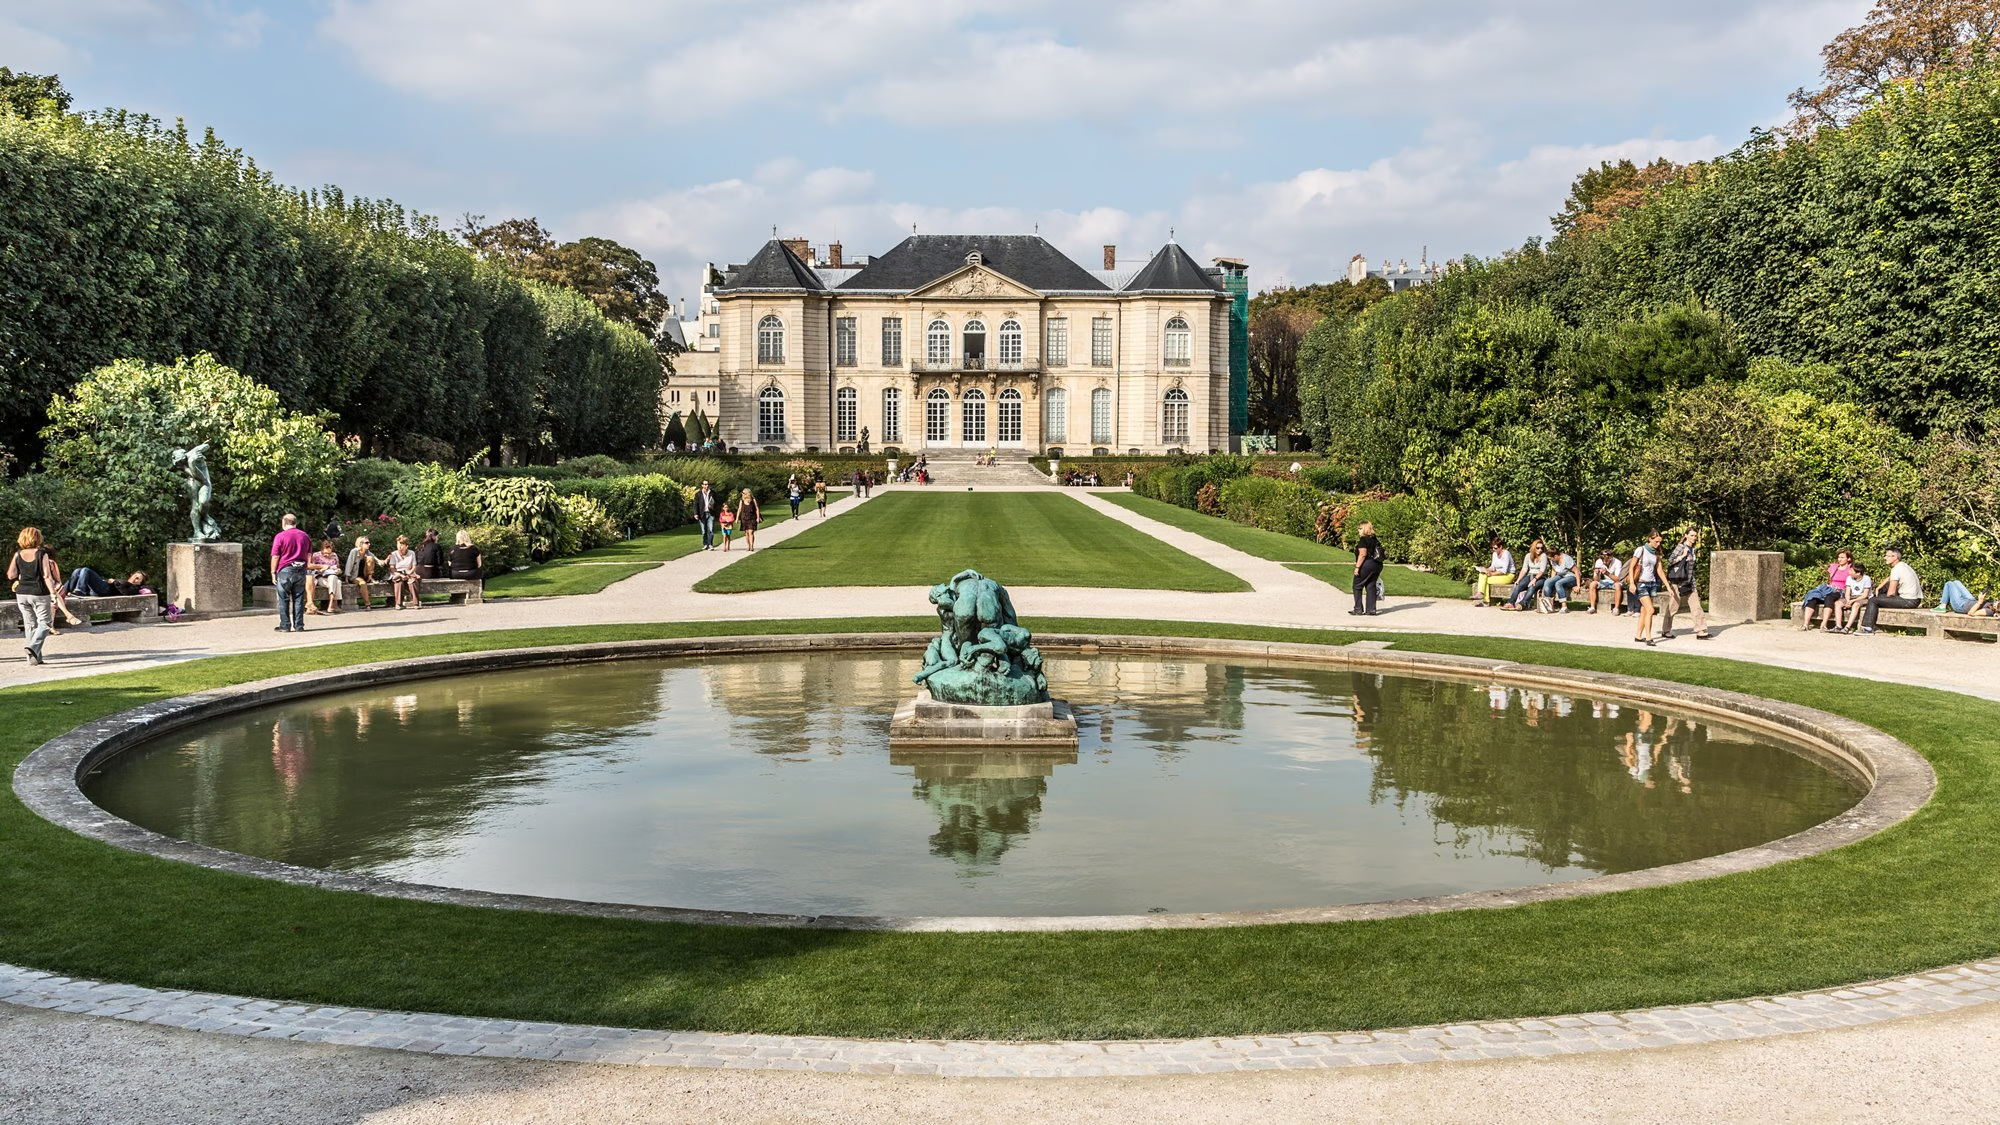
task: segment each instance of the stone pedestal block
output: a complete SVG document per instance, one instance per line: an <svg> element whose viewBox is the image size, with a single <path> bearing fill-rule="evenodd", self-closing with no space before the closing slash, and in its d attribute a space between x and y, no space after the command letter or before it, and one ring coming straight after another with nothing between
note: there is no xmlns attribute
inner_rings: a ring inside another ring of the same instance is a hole
<svg viewBox="0 0 2000 1125"><path fill-rule="evenodd" d="M166 587L169 604L178 606L184 614L216 614L243 610L243 544L222 542L192 543L169 543Z"/></svg>
<svg viewBox="0 0 2000 1125"><path fill-rule="evenodd" d="M1739 622L1775 619L1781 616L1784 606L1784 556L1778 551L1716 551L1710 558L1709 617L1722 622Z"/></svg>
<svg viewBox="0 0 2000 1125"><path fill-rule="evenodd" d="M1016 706L988 706L941 702L933 699L927 688L920 688L918 696L895 712L890 729L890 748L907 747L1026 748L1073 749L1078 745L1077 725L1066 701L1059 700Z"/></svg>

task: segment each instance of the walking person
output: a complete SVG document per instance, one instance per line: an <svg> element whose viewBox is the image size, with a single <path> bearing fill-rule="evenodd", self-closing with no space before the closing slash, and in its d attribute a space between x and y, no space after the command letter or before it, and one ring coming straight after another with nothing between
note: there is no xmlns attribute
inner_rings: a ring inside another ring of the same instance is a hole
<svg viewBox="0 0 2000 1125"><path fill-rule="evenodd" d="M814 489L817 515L821 519L825 519L827 504L827 483L822 479L814 481Z"/></svg>
<svg viewBox="0 0 2000 1125"><path fill-rule="evenodd" d="M719 522L720 530L723 540L723 553L730 553L736 521L735 511L725 502L720 509Z"/></svg>
<svg viewBox="0 0 2000 1125"><path fill-rule="evenodd" d="M1657 641L1651 634L1651 627L1654 621L1657 602L1662 599L1667 584L1664 573L1664 562L1661 551L1664 536L1656 530L1649 533L1646 542L1635 551L1627 578L1630 590L1639 603L1636 640L1650 647L1657 645Z"/></svg>
<svg viewBox="0 0 2000 1125"><path fill-rule="evenodd" d="M270 566L277 595L280 621L275 631L303 631L306 596L307 562L313 548L310 536L299 528L296 515L286 512L281 519L281 531L274 537L270 554Z"/></svg>
<svg viewBox="0 0 2000 1125"><path fill-rule="evenodd" d="M1371 522L1365 521L1358 526L1358 537L1356 543L1356 561L1352 589L1354 601L1351 615L1379 616L1378 583L1383 567L1383 548Z"/></svg>
<svg viewBox="0 0 2000 1125"><path fill-rule="evenodd" d="M37 666L44 663L43 646L51 632L54 591L62 586L60 571L52 556L45 548L42 533L37 527L22 528L17 537L17 551L9 563L7 572L21 615L27 663Z"/></svg>
<svg viewBox="0 0 2000 1125"><path fill-rule="evenodd" d="M1874 596L1869 599L1863 612L1860 631L1864 635L1874 634L1878 617L1880 608L1917 608L1923 605L1924 596L1921 579L1903 559L1900 550L1892 548L1884 553L1890 571Z"/></svg>
<svg viewBox="0 0 2000 1125"><path fill-rule="evenodd" d="M1693 636L1697 639L1709 639L1705 616L1696 586L1699 558L1700 530L1690 526L1669 554L1664 570L1667 583L1665 608L1661 630L1661 639L1672 639L1674 618L1683 603L1691 608L1695 629Z"/></svg>
<svg viewBox="0 0 2000 1125"><path fill-rule="evenodd" d="M800 518L800 509L803 498L803 487L795 474L788 479L787 488L787 497L791 512L791 518L795 521Z"/></svg>
<svg viewBox="0 0 2000 1125"><path fill-rule="evenodd" d="M693 500L694 516L701 529L703 551L714 550L717 527L717 517L721 509L720 498L711 490L711 481L703 480Z"/></svg>
<svg viewBox="0 0 2000 1125"><path fill-rule="evenodd" d="M747 551L754 551L754 534L761 521L761 509L750 488L743 488L737 507L736 519L737 527L744 533Z"/></svg>

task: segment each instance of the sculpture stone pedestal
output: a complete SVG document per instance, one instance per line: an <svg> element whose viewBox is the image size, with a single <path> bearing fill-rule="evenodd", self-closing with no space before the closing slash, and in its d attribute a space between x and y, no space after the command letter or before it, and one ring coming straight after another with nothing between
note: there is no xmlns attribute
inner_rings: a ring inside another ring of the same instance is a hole
<svg viewBox="0 0 2000 1125"><path fill-rule="evenodd" d="M1723 623L1745 622L1778 619L1784 610L1784 555L1779 551L1718 551L1711 554L1708 616Z"/></svg>
<svg viewBox="0 0 2000 1125"><path fill-rule="evenodd" d="M1078 746L1077 724L1065 700L1014 706L985 706L935 701L927 688L920 688L917 696L896 711L890 727L890 749L904 747L961 748L980 751L994 748L1072 750Z"/></svg>
<svg viewBox="0 0 2000 1125"><path fill-rule="evenodd" d="M168 603L179 607L183 614L206 615L237 612L243 610L243 544L224 542L175 542L169 544L166 586Z"/></svg>

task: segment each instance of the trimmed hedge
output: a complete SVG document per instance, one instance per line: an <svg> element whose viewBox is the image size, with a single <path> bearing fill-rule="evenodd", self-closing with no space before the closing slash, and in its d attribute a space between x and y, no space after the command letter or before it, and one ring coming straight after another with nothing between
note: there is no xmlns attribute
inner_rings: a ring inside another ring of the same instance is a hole
<svg viewBox="0 0 2000 1125"><path fill-rule="evenodd" d="M554 482L559 494L589 497L601 505L610 521L625 535L632 536L668 530L688 522L690 518L681 481L662 474L578 478Z"/></svg>
<svg viewBox="0 0 2000 1125"><path fill-rule="evenodd" d="M1320 508L1328 499L1323 492L1303 483L1253 475L1230 479L1219 488L1223 514L1233 522L1308 539L1315 538L1315 526Z"/></svg>

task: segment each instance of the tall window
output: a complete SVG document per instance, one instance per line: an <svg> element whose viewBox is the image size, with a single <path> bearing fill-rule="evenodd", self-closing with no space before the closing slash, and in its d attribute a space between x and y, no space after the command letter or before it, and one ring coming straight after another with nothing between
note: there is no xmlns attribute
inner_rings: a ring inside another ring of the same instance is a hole
<svg viewBox="0 0 2000 1125"><path fill-rule="evenodd" d="M962 420L961 437L963 442L969 444L984 443L987 439L987 404L983 392L977 389L968 389L962 397Z"/></svg>
<svg viewBox="0 0 2000 1125"><path fill-rule="evenodd" d="M899 367L903 362L903 350L902 321L900 317L882 319L882 362L884 366Z"/></svg>
<svg viewBox="0 0 2000 1125"><path fill-rule="evenodd" d="M1189 441L1189 397L1183 389L1177 387L1169 390L1164 397L1162 423L1162 443L1169 447L1184 447Z"/></svg>
<svg viewBox="0 0 2000 1125"><path fill-rule="evenodd" d="M887 443L898 443L902 441L901 417L902 395L898 387L889 387L882 392L882 430L880 441Z"/></svg>
<svg viewBox="0 0 2000 1125"><path fill-rule="evenodd" d="M1191 362L1191 333L1188 322L1180 316L1174 316L1166 323L1164 342L1164 365L1169 366L1189 366Z"/></svg>
<svg viewBox="0 0 2000 1125"><path fill-rule="evenodd" d="M925 438L928 444L940 444L949 441L950 396L948 392L942 388L933 388L926 396Z"/></svg>
<svg viewBox="0 0 2000 1125"><path fill-rule="evenodd" d="M835 320L835 362L837 366L856 366L858 361L857 319L853 317L842 317Z"/></svg>
<svg viewBox="0 0 2000 1125"><path fill-rule="evenodd" d="M1019 321L1010 319L1001 324L998 335L998 362L1004 367L1018 367L1023 361L1023 330Z"/></svg>
<svg viewBox="0 0 2000 1125"><path fill-rule="evenodd" d="M1113 441L1112 414L1112 392L1107 388L1097 388L1091 392L1091 442L1101 444Z"/></svg>
<svg viewBox="0 0 2000 1125"><path fill-rule="evenodd" d="M835 402L836 441L851 442L857 440L858 428L858 391L852 387L842 387L836 391Z"/></svg>
<svg viewBox="0 0 2000 1125"><path fill-rule="evenodd" d="M1023 439L1022 399L1019 390L1008 387L1000 392L998 400L997 423L997 442L1019 444Z"/></svg>
<svg viewBox="0 0 2000 1125"><path fill-rule="evenodd" d="M963 363L967 369L976 369L985 367L986 349L986 329L984 323L978 320L970 320L965 326L963 334Z"/></svg>
<svg viewBox="0 0 2000 1125"><path fill-rule="evenodd" d="M1091 362L1093 366L1108 367L1113 365L1113 331L1111 318L1100 317L1092 319L1091 354Z"/></svg>
<svg viewBox="0 0 2000 1125"><path fill-rule="evenodd" d="M1045 362L1050 366L1067 366L1067 318L1052 318L1047 323L1047 337L1045 351Z"/></svg>
<svg viewBox="0 0 2000 1125"><path fill-rule="evenodd" d="M948 324L941 319L932 321L928 326L926 338L926 366L933 368L944 368L950 364L952 356L952 334Z"/></svg>
<svg viewBox="0 0 2000 1125"><path fill-rule="evenodd" d="M760 391L758 409L758 433L760 441L773 442L785 440L785 400L783 391L775 386L769 386Z"/></svg>
<svg viewBox="0 0 2000 1125"><path fill-rule="evenodd" d="M1045 418L1043 439L1049 443L1059 443L1067 440L1067 399L1066 390L1060 387L1048 389L1044 394Z"/></svg>
<svg viewBox="0 0 2000 1125"><path fill-rule="evenodd" d="M784 362L784 330L782 321L775 315L767 315L759 321L757 334L758 364L780 364Z"/></svg>

